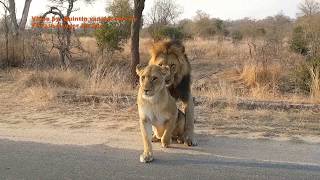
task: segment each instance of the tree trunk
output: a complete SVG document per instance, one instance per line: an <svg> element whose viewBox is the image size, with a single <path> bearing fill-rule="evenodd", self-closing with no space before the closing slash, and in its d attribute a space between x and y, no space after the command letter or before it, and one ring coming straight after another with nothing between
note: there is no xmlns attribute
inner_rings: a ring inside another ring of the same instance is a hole
<svg viewBox="0 0 320 180"><path fill-rule="evenodd" d="M4 23L5 31L5 36L6 44L5 42L6 50L6 63L7 63L6 65L8 68L9 64L9 29L7 19L7 8L5 11Z"/></svg>
<svg viewBox="0 0 320 180"><path fill-rule="evenodd" d="M9 5L8 10L10 14L10 18L12 26L12 29L15 36L19 36L18 35L20 31L24 31L27 21L29 11L32 0L25 0L25 2L23 12L22 14L20 23L18 24L16 13L16 7L15 0L9 0Z"/></svg>
<svg viewBox="0 0 320 180"><path fill-rule="evenodd" d="M29 11L31 2L33 1L31 0L25 0L25 3L21 19L19 26L19 31L23 31L25 28L27 21Z"/></svg>
<svg viewBox="0 0 320 180"><path fill-rule="evenodd" d="M16 15L16 13L15 0L9 0L9 8L10 18L12 25L13 32L16 36L18 33L18 25Z"/></svg>
<svg viewBox="0 0 320 180"><path fill-rule="evenodd" d="M131 25L131 54L132 58L131 67L131 81L133 86L135 86L137 82L138 78L138 77L135 70L140 61L139 48L139 35L141 26L142 18L142 13L144 9L144 6L145 0L134 0L134 17L135 17Z"/></svg>

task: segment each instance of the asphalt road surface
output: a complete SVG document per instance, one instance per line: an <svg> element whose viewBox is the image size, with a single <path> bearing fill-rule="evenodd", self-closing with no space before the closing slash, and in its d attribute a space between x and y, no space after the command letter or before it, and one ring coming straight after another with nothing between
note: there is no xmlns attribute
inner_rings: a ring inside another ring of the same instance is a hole
<svg viewBox="0 0 320 180"><path fill-rule="evenodd" d="M31 142L23 142L0 139L0 179L5 180L28 179L32 180L59 179L117 179L121 180L128 179L157 179L191 180L204 179L260 179L320 179L320 144L309 144L293 142L282 142L262 140L246 140L227 138L211 138L206 144L202 144L203 148L201 146L191 149L197 151L204 153L200 155L196 155L180 153L168 153L158 149L155 153L155 158L154 162L147 164L139 163L139 157L140 151L124 149L117 149L102 145L85 146L44 144Z"/></svg>

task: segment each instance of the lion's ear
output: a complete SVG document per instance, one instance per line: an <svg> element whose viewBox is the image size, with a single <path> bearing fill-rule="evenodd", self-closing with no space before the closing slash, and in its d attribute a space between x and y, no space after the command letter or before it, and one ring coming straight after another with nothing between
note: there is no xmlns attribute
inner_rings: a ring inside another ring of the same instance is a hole
<svg viewBox="0 0 320 180"><path fill-rule="evenodd" d="M175 74L177 70L177 68L175 64L172 64L170 68L172 74Z"/></svg>
<svg viewBox="0 0 320 180"><path fill-rule="evenodd" d="M138 64L136 67L136 72L138 76L140 76L145 68L146 66L147 65Z"/></svg>
<svg viewBox="0 0 320 180"><path fill-rule="evenodd" d="M170 71L171 71L169 66L161 66L161 71L163 75L165 80L165 84L167 87L172 86L170 85L174 82L173 81L171 77L171 73Z"/></svg>

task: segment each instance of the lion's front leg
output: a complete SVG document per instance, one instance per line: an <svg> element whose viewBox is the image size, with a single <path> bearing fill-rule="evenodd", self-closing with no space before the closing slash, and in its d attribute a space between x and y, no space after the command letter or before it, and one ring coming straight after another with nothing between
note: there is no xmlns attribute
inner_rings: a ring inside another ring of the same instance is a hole
<svg viewBox="0 0 320 180"><path fill-rule="evenodd" d="M143 163L151 162L153 159L152 146L151 142L152 136L152 125L150 121L144 118L145 119L140 119L140 128L142 136L144 146L144 150L143 154L140 155L140 162L145 162Z"/></svg>
<svg viewBox="0 0 320 180"><path fill-rule="evenodd" d="M170 119L170 120L166 122L165 127L165 129L163 135L161 139L161 143L163 148L167 148L171 142L172 138L172 133L175 127L175 123L176 123L174 119Z"/></svg>
<svg viewBox="0 0 320 180"><path fill-rule="evenodd" d="M194 105L192 96L190 95L187 101L185 102L183 102L185 112L186 120L184 136L185 138L185 144L187 144L189 146L196 146L197 144L196 140L194 138Z"/></svg>

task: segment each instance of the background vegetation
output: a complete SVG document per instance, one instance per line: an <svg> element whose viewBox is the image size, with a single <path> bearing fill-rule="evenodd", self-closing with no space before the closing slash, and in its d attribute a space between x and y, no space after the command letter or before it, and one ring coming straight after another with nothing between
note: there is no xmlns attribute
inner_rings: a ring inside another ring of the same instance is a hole
<svg viewBox="0 0 320 180"><path fill-rule="evenodd" d="M140 49L143 63L148 60L148 48L152 42L168 38L181 40L185 43L190 60L194 70L194 84L193 89L195 94L213 97L233 97L267 99L283 99L288 100L296 98L302 101L320 102L320 6L317 0L306 0L300 4L297 19L292 19L282 13L259 20L246 18L232 21L226 21L212 17L204 11L198 11L192 19L186 19L178 20L182 12L182 8L172 0L155 0L151 13L144 17L141 26L142 31L141 35L142 41ZM21 79L22 87L28 88L36 86L42 88L52 88L70 90L78 93L121 94L130 94L134 92L129 84L128 69L130 65L130 53L129 42L131 21L104 22L102 29L96 30L92 29L68 31L64 30L19 29L12 26L13 20L12 12L8 7L0 22L1 40L0 57L0 67L4 70L10 70L17 68L27 74ZM131 17L133 13L133 6L130 0L113 0L106 6L106 14L115 17ZM74 10L69 6L77 2L77 0L52 1L57 6L52 6L46 13L57 15L70 15ZM7 0L2 3L8 5ZM60 10L61 5L65 7ZM67 8L66 12L61 10Z"/></svg>

